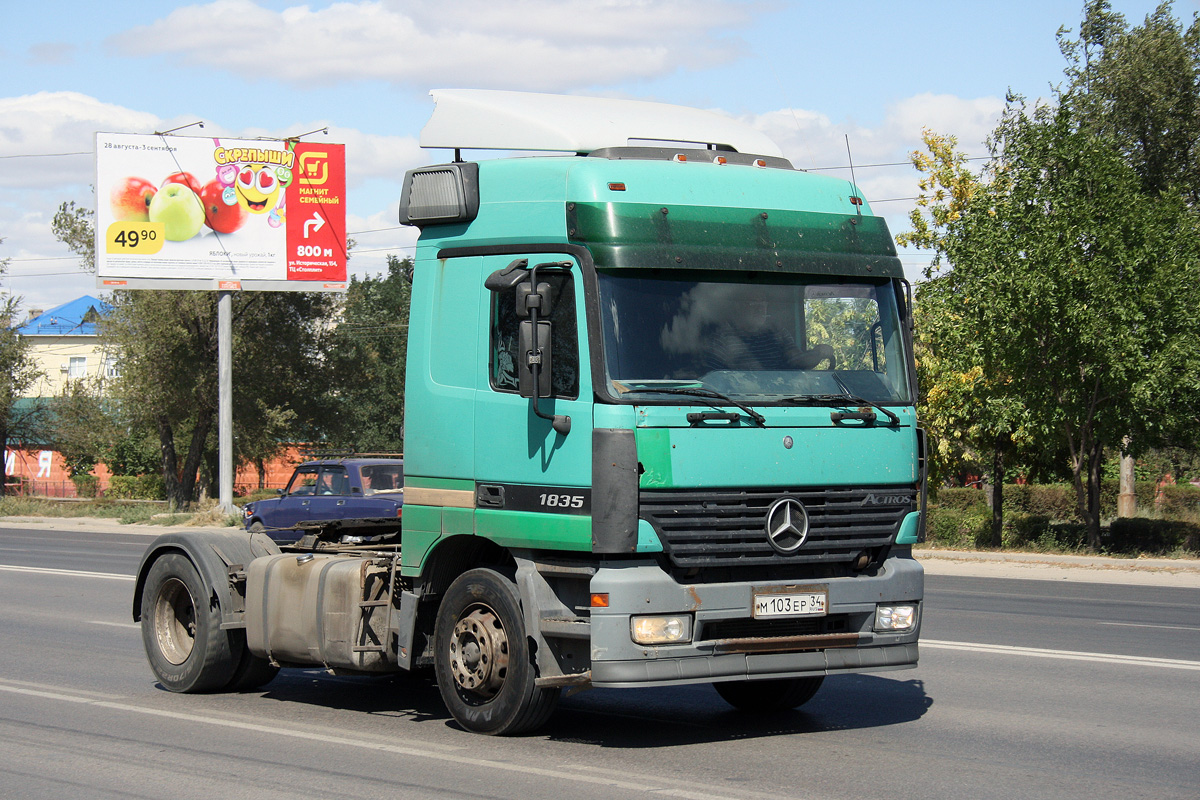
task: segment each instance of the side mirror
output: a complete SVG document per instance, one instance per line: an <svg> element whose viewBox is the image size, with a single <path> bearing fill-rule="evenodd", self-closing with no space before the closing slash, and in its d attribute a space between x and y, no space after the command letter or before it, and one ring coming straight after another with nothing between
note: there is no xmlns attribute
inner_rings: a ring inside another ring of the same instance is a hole
<svg viewBox="0 0 1200 800"><path fill-rule="evenodd" d="M519 323L518 340L518 356L519 392L522 397L551 397L551 375L552 371L551 340L551 323L547 321L538 321L524 320ZM535 366L537 367L535 388Z"/></svg>
<svg viewBox="0 0 1200 800"><path fill-rule="evenodd" d="M536 309L538 317L549 317L552 310L552 292L549 284L545 282L539 282L535 291L529 282L522 282L516 286L515 309L518 316L524 318L530 316L530 311Z"/></svg>
<svg viewBox="0 0 1200 800"><path fill-rule="evenodd" d="M278 487L275 491L276 494L280 496L284 496L284 489Z"/></svg>

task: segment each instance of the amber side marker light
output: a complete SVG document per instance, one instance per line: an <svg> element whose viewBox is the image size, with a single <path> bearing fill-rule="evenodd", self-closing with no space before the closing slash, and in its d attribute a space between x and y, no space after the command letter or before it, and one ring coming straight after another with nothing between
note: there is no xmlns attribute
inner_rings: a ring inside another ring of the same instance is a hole
<svg viewBox="0 0 1200 800"><path fill-rule="evenodd" d="M609 607L609 593L592 593L590 596L590 607L595 608L605 608Z"/></svg>
<svg viewBox="0 0 1200 800"><path fill-rule="evenodd" d="M609 190L614 191L626 191L626 187L625 183L621 182L616 182L612 183L608 183Z"/></svg>

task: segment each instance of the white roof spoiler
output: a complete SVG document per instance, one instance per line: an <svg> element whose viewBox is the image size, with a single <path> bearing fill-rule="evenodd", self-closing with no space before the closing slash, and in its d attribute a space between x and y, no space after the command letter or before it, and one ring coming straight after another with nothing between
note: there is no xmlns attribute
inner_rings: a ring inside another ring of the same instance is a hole
<svg viewBox="0 0 1200 800"><path fill-rule="evenodd" d="M490 90L460 89L439 89L430 91L436 105L432 116L421 132L419 143L422 148L511 150L586 153L606 147L625 147L632 143L663 142L727 146L739 152L768 156L783 156L779 147L763 133L741 122L710 111L645 101Z"/></svg>

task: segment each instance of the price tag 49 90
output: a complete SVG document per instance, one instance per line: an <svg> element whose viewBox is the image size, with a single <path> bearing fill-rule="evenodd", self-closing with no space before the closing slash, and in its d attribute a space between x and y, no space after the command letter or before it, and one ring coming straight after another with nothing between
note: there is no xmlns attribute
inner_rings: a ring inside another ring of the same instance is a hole
<svg viewBox="0 0 1200 800"><path fill-rule="evenodd" d="M111 224L106 231L106 254L133 254L150 255L158 253L161 249L165 238L163 222L120 221Z"/></svg>

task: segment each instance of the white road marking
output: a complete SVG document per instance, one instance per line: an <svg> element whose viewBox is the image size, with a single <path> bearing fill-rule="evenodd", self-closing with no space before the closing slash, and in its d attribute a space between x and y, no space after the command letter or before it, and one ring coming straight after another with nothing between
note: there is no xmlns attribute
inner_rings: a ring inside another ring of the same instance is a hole
<svg viewBox="0 0 1200 800"><path fill-rule="evenodd" d="M1138 623L1112 622L1099 622L1100 625L1119 626L1177 630L1200 631L1200 627L1190 626L1180 626Z"/></svg>
<svg viewBox="0 0 1200 800"><path fill-rule="evenodd" d="M135 581L135 576L121 574L59 569L5 565L0 565L0 571L6 571L83 577L129 581Z"/></svg>
<svg viewBox="0 0 1200 800"><path fill-rule="evenodd" d="M731 796L714 793L715 786L694 791L677 788L663 782L635 781L600 775L593 775L436 751L425 748L357 738L341 735L319 733L281 726L277 723L269 725L147 707L128 703L94 699L53 689L49 691L19 686L8 680L0 679L0 691L68 703L87 705L124 712L234 729L265 735L281 736L326 744L347 746L388 753L435 760L491 770L541 776L546 778L619 788L635 792L682 798L686 800L737 800ZM563 765L568 769L582 769L581 765Z"/></svg>
<svg viewBox="0 0 1200 800"><path fill-rule="evenodd" d="M1017 656L1106 663L1161 668L1200 671L1200 662L1175 659L1059 650L976 643L921 639L919 645L923 648L954 650Z"/></svg>
<svg viewBox="0 0 1200 800"><path fill-rule="evenodd" d="M115 627L141 629L140 623L129 623L93 620L88 623L91 624L102 625Z"/></svg>

